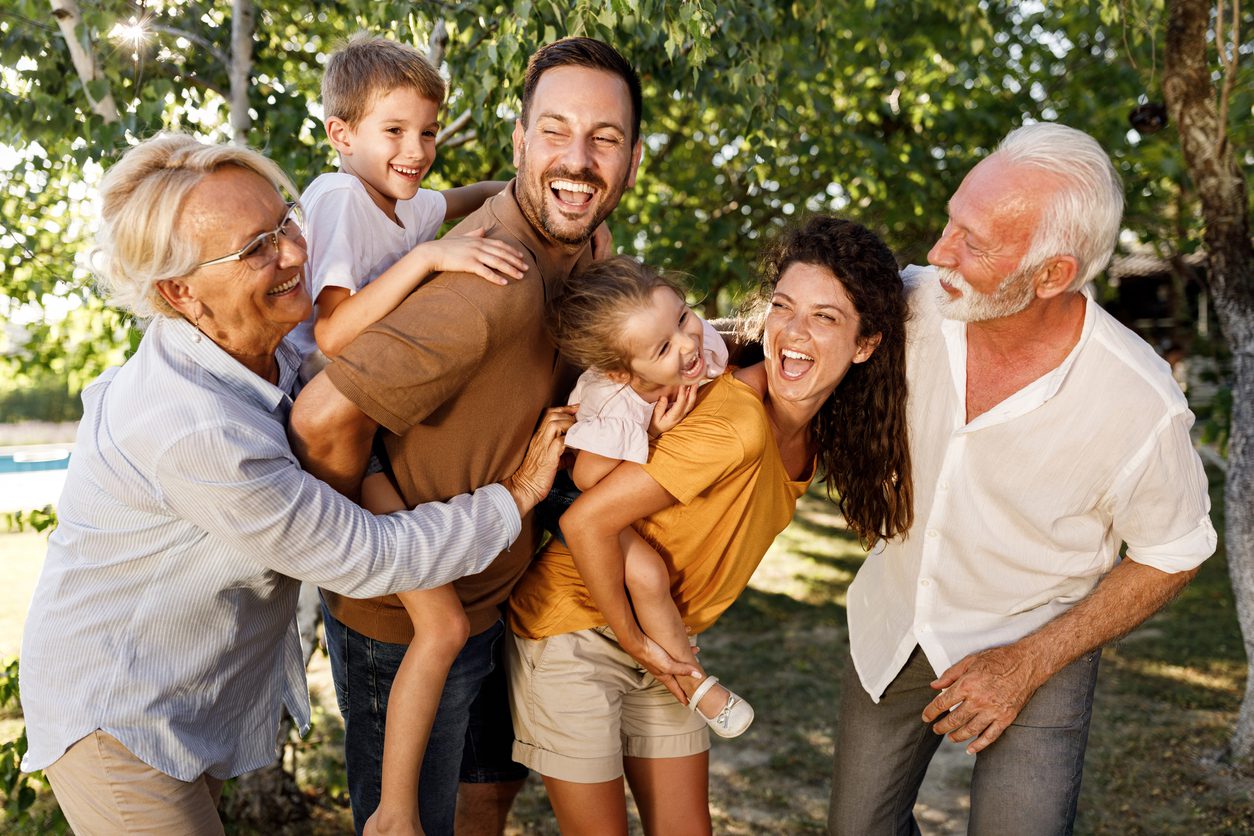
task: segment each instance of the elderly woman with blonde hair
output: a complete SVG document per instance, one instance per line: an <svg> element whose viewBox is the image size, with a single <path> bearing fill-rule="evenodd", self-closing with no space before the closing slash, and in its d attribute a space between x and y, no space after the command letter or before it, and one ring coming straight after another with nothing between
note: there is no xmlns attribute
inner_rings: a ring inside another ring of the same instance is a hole
<svg viewBox="0 0 1254 836"><path fill-rule="evenodd" d="M521 518L549 488L570 416L561 410L547 414L520 468L502 484L387 516L373 516L299 468L285 433L300 358L283 337L312 310L302 273L305 255L298 205L282 197L296 190L279 168L254 151L167 134L133 147L103 178L97 254L104 286L113 301L148 322L139 348L123 366L108 370L84 390L84 413L53 536L24 631L20 684L29 742L23 770L44 769L72 828L79 834L124 832L222 833L215 805L224 780L272 761L283 708L304 728L310 713L295 617L299 579L351 596L368 597L441 584L481 570L518 535Z"/></svg>

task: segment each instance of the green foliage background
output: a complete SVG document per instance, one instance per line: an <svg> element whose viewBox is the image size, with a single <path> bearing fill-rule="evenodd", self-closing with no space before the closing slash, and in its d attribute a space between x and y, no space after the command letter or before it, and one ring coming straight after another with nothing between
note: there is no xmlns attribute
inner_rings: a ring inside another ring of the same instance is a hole
<svg viewBox="0 0 1254 836"><path fill-rule="evenodd" d="M619 248L686 273L708 313L725 312L753 281L756 256L765 238L809 211L839 211L877 229L905 262L920 262L945 221L944 203L964 172L1011 128L1027 120L1058 120L1089 131L1111 150L1129 186L1128 226L1141 240L1162 242L1165 253L1197 247L1197 221L1172 130L1147 138L1129 132L1127 114L1143 98L1157 99L1161 3L1154 0L1091 3L837 2L603 0L435 3L258 1L256 10L248 139L305 184L335 164L316 115L320 69L335 41L362 28L425 47L437 19L449 30L444 69L452 81L446 122L469 109L471 128L444 148L428 182L438 187L510 175L510 136L525 61L535 46L569 34L589 34L616 44L638 67L645 82L645 155L640 181L612 219ZM91 185L132 143L165 129L189 130L223 142L230 137L226 99L232 2L83 2L80 35L104 71L92 93L112 92L122 118L112 125L94 115L46 0L11 0L0 14L0 142L14 149L15 164L0 171L1 320L25 317L26 349L8 344L9 377L22 386L50 374L74 390L122 357L135 340L124 317L106 307L93 290L86 267L91 229ZM37 317L53 296L76 304L68 318ZM1254 84L1238 83L1232 111L1250 114ZM139 20L147 34L139 43L118 39L114 27ZM1251 120L1236 119L1232 140L1248 147Z"/></svg>

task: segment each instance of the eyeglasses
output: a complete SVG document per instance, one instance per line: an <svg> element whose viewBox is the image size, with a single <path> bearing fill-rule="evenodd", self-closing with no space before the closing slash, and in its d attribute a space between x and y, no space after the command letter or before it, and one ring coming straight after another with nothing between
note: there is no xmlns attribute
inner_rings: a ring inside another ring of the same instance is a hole
<svg viewBox="0 0 1254 836"><path fill-rule="evenodd" d="M280 223L275 229L259 234L240 250L224 256L199 263L196 268L240 260L244 261L250 268L257 270L263 269L279 258L279 236L294 242L302 237L303 218L300 204L294 201L288 201L286 211Z"/></svg>

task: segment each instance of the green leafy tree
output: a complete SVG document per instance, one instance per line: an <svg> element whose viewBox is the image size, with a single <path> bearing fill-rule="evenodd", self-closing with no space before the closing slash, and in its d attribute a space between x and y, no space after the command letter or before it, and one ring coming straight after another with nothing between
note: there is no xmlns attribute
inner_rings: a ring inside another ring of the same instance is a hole
<svg viewBox="0 0 1254 836"><path fill-rule="evenodd" d="M1213 182L1196 174L1187 144L1183 160L1170 131L1152 137L1128 130L1127 113L1167 77L1156 50L1164 17L1162 0L1052 4L902 0L716 3L711 0L520 0L514 3L267 0L172 0L147 6L121 0L8 0L0 14L0 154L8 164L0 165L0 320L9 321L46 309L57 313L25 324L25 344L7 346L14 374L52 372L78 387L133 349L138 336L125 317L103 305L88 276L92 187L130 145L161 130L178 129L258 147L304 184L335 164L317 116L321 64L336 41L362 28L420 46L445 68L451 81L438 160L428 179L436 188L512 174L511 136L526 59L536 46L566 35L587 34L617 45L641 71L645 96L645 153L639 182L611 219L618 248L689 275L708 313L726 312L753 282L755 258L765 239L806 212L837 211L876 228L905 262L922 262L945 221L945 203L964 174L1010 129L1026 120L1057 120L1085 129L1110 150L1128 185L1127 227L1169 254L1186 251L1203 239L1196 206ZM1248 139L1251 84L1230 89L1226 141L1238 174L1249 165ZM1224 273L1237 312L1248 297L1248 251L1243 273ZM1230 518L1229 555L1254 554L1248 528L1234 535ZM1250 456L1235 420L1233 468ZM1191 35L1174 54L1195 57L1207 48ZM1196 19L1196 0L1170 5ZM1231 338L1248 313L1223 322ZM1230 487L1229 511L1249 489ZM1251 428L1247 394L1236 409ZM1172 121L1190 123L1181 105Z"/></svg>

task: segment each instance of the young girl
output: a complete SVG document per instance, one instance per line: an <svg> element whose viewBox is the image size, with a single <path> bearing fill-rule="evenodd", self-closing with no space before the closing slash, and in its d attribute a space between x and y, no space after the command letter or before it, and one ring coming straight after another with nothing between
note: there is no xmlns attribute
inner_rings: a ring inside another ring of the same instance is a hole
<svg viewBox="0 0 1254 836"><path fill-rule="evenodd" d="M727 365L728 349L718 332L688 308L676 280L624 255L597 262L575 277L550 308L549 325L563 358L584 369L568 401L579 406L576 423L566 434L566 447L579 450L571 474L578 490L589 490L623 461L647 463L650 440L677 425L694 405L697 386L722 374ZM625 561L625 582L640 628L675 659L692 665L701 676L679 679L692 711L698 711L715 734L730 738L743 734L755 717L751 706L712 676L705 676L694 656L686 629L671 594L669 571L661 556L631 527L619 534Z"/></svg>

